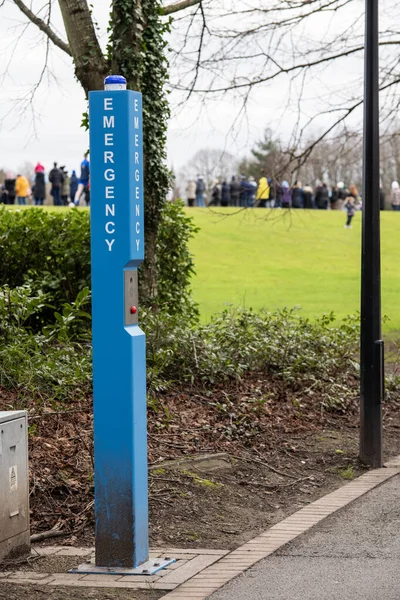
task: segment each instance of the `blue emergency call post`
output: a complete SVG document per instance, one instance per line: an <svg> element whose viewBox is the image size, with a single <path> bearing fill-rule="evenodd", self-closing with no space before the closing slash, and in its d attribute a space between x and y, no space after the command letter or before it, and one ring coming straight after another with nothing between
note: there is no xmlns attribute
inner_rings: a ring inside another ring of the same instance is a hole
<svg viewBox="0 0 400 600"><path fill-rule="evenodd" d="M97 567L134 569L148 560L148 477L147 456L145 335L138 325L139 310L138 293L138 268L144 257L143 154L142 117L142 98L140 93L127 90L124 77L112 76L105 79L105 91L92 91L89 95L91 174L91 240L94 425L95 471L95 562Z"/></svg>

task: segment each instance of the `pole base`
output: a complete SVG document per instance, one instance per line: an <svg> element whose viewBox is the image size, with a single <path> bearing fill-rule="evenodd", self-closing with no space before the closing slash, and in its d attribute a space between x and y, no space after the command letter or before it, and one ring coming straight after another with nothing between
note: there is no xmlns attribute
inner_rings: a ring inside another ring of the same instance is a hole
<svg viewBox="0 0 400 600"><path fill-rule="evenodd" d="M75 573L87 575L97 574L98 575L108 575L131 576L133 575L144 576L154 575L159 571L176 562L176 559L172 558L162 558L158 559L152 559L142 564L136 568L108 567L99 567L92 563L84 563L75 568L68 571L70 573Z"/></svg>

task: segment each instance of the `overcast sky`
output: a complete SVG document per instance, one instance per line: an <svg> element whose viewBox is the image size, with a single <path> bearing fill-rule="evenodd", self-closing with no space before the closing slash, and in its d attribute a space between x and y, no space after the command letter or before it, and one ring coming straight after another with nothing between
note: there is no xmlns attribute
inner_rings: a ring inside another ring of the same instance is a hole
<svg viewBox="0 0 400 600"><path fill-rule="evenodd" d="M48 170L54 160L66 165L68 169L78 169L82 154L88 146L88 135L80 126L82 114L86 108L83 92L74 77L71 58L50 44L49 62L51 74L46 73L31 105L29 98L32 87L38 80L44 63L46 46L43 35L32 24L26 29L27 21L11 0L7 0L0 10L0 84L1 88L0 105L0 167L16 170L26 161L33 163L41 160ZM265 127L270 126L283 136L289 136L295 119L294 111L283 114L282 110L288 91L288 81L282 79L271 85L262 87L250 99L246 117L235 131L230 130L239 106L231 97L218 98L201 105L195 96L185 107L176 108L177 96L173 93L171 97L173 116L170 123L168 141L168 161L177 171L199 149L206 147L224 148L238 156L248 155L255 141L261 137ZM325 80L321 79L310 85L309 98L309 107L313 106L313 99L317 93L326 94L331 79L337 82L362 75L362 59L358 58L348 60L345 72L341 68L327 72ZM99 24L102 44L106 42L106 29L109 11L109 0L96 0L94 11ZM66 40L57 1L53 5L53 28ZM41 1L33 0L32 4L34 8L42 6ZM248 5L248 1L235 0L235 5ZM360 2L349 10L360 11ZM318 22L314 20L313 27L314 32ZM174 45L174 35L170 41ZM296 94L296 86L291 93Z"/></svg>

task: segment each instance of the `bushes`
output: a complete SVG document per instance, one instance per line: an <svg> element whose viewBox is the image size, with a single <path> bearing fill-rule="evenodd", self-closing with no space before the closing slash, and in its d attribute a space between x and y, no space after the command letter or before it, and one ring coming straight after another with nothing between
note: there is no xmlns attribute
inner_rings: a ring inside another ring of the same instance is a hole
<svg viewBox="0 0 400 600"><path fill-rule="evenodd" d="M194 261L188 246L190 239L199 230L194 224L192 218L187 216L184 211L182 202L169 203L164 207L158 233L157 248L157 280L158 284L157 295L158 308L163 311L165 309L172 314L185 316L190 320L198 317L198 309L191 296L190 291L191 276L195 274Z"/></svg>
<svg viewBox="0 0 400 600"><path fill-rule="evenodd" d="M23 406L24 398L32 399L41 404L57 404L87 397L91 392L91 363L90 316L85 310L90 300L90 294L87 288L80 292L75 302L71 304L65 303L60 312L55 312L54 323L43 326L39 332L35 331L38 315L42 314L43 308L48 306L48 296L42 292L35 293L29 284L11 290L7 285L0 289L0 385L11 390L18 392Z"/></svg>
<svg viewBox="0 0 400 600"><path fill-rule="evenodd" d="M56 212L48 212L41 209L10 211L2 207L0 214L0 385L19 391L20 396L37 398L42 402L63 402L91 394L90 295L90 224L88 211L72 210ZM194 263L188 249L188 241L196 231L190 218L185 215L182 203L166 204L162 217L157 244L158 290L155 298L141 298L141 303L148 306L148 311L153 313L165 310L183 322L194 322L197 317L197 308L190 296L190 278L194 271Z"/></svg>
<svg viewBox="0 0 400 600"><path fill-rule="evenodd" d="M80 290L90 285L90 245L89 212L76 210L56 212L48 212L41 209L33 209L17 211L11 211L3 207L0 211L0 286L6 285L15 288L29 281L32 288L48 293L56 305L74 301Z"/></svg>
<svg viewBox="0 0 400 600"><path fill-rule="evenodd" d="M358 351L359 329L358 319L352 317L341 323L334 322L334 314L327 315L313 321L301 317L293 311L285 310L272 313L230 309L215 316L209 324L190 328L183 326L172 317L167 315L155 320L152 314L147 315L147 358L149 391L154 394L171 386L181 390L202 387L211 397L213 389L225 388L229 382L249 378L261 378L272 391L277 385L284 396L288 393L293 397L300 398L305 395L312 401L328 409L344 411L353 405L358 393L359 366L355 357Z"/></svg>
<svg viewBox="0 0 400 600"><path fill-rule="evenodd" d="M2 206L0 210L0 287L6 285L13 289L28 282L31 291L45 294L49 304L55 308L74 302L80 291L90 287L90 212L75 209L66 211L50 212L38 209L11 211ZM157 242L157 264L158 287L153 298L141 297L141 304L154 308L167 307L170 312L194 318L197 314L196 307L190 297L190 278L194 271L194 263L188 248L189 239L197 230L191 219L185 215L182 203L167 204L163 210ZM41 312L36 313L36 322L42 324L52 322L53 312L43 305Z"/></svg>
<svg viewBox="0 0 400 600"><path fill-rule="evenodd" d="M179 323L173 316L163 315L162 320L148 313L146 320L149 384L157 391L169 382L180 386L197 385L212 387L230 379L240 379L252 372L279 379L290 389L319 395L326 406L344 406L353 393L348 378L358 379L358 365L353 358L358 350L359 328L358 319L349 318L338 326L332 313L310 322L289 309L272 313L266 312L254 313L250 310L231 309L214 316L209 324L190 328Z"/></svg>
<svg viewBox="0 0 400 600"><path fill-rule="evenodd" d="M141 325L147 335L147 378L149 395L153 396L172 388L179 390L203 389L207 394L227 383L255 375L299 396L307 394L325 407L345 410L355 394L355 388L358 384L358 366L354 359L358 346L358 321L353 318L334 327L334 315L328 315L314 321L302 318L293 311L285 310L273 313L231 309L215 316L208 325L188 324L179 316L164 312L144 311ZM81 291L73 303L65 303L60 311L54 311L53 322L36 331L35 316L48 306L48 296L43 292L36 292L27 284L12 290L5 286L0 292L0 383L5 387L19 391L21 397L37 398L41 403L68 402L91 394L91 369L90 314L86 311L91 297L87 288Z"/></svg>
<svg viewBox="0 0 400 600"><path fill-rule="evenodd" d="M300 396L306 394L326 407L344 409L357 393L358 366L354 359L358 350L359 328L357 319L351 318L340 324L334 323L334 314L310 321L289 310L254 313L250 310L225 310L206 325L198 324L197 309L190 298L190 279L194 271L193 260L188 250L188 240L197 231L179 203L165 205L157 246L158 287L156 297L145 299L147 306L143 311L141 325L147 336L148 389L150 396L176 386L179 390L201 388L208 393L226 382L259 375ZM89 212L74 210L56 213L33 209L16 212L0 209L0 384L18 391L22 397L38 398L42 402L69 402L75 398L87 397L91 392Z"/></svg>

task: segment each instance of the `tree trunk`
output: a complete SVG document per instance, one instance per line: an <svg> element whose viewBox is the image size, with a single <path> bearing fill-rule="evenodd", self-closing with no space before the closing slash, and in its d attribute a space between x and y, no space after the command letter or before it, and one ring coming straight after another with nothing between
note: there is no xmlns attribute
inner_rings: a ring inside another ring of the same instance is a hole
<svg viewBox="0 0 400 600"><path fill-rule="evenodd" d="M143 70L143 23L142 0L131 0L130 4L123 0L114 0L112 7L112 44L111 71L115 74L122 74L127 80L128 88L137 91L141 91L141 85Z"/></svg>
<svg viewBox="0 0 400 600"><path fill-rule="evenodd" d="M87 0L59 0L61 10L75 66L75 72L87 95L90 90L103 89L103 79L109 73L124 75L127 80L128 89L139 91L143 94L144 161L145 205L145 260L140 270L140 277L142 300L147 304L155 304L157 295L157 238L160 219L169 183L169 175L165 164L166 156L166 134L169 109L165 94L164 85L168 76L166 59L164 55L165 42L163 37L168 25L162 22L160 0L113 0L110 23L110 35L108 47L108 58L104 57L97 39Z"/></svg>
<svg viewBox="0 0 400 600"><path fill-rule="evenodd" d="M145 206L145 260L140 269L140 280L142 300L147 304L155 304L157 295L157 238L161 212L164 205L169 183L168 171L165 164L166 154L166 134L169 109L164 87L167 76L167 65L164 53L165 44L163 36L167 26L161 20L160 0L113 0L112 23L110 39L111 63L113 72L125 76L129 88L143 93L144 156Z"/></svg>
<svg viewBox="0 0 400 600"><path fill-rule="evenodd" d="M143 93L144 162L145 192L145 260L140 270L142 298L147 304L155 304L157 293L157 242L160 219L170 182L170 175L166 166L166 134L170 111L164 87L168 79L168 64L166 59L164 34L169 30L169 21L162 21L162 14L171 14L200 2L200 0L180 0L162 8L161 0L112 0L109 41L105 58L100 46L87 0L58 0L69 44L65 43L23 0L13 0L22 12L57 46L73 58L76 76L88 97L89 90L102 90L106 74L120 74L126 77L129 88Z"/></svg>
<svg viewBox="0 0 400 600"><path fill-rule="evenodd" d="M75 68L75 73L84 90L87 97L89 90L99 90L103 89L103 82L108 70L108 66L99 44L94 27L91 14L86 0L59 0L60 7L70 47L73 57Z"/></svg>
<svg viewBox="0 0 400 600"><path fill-rule="evenodd" d="M171 176L166 165L166 138L170 111L165 86L168 79L168 62L166 58L166 43L164 37L169 30L169 24L161 19L160 0L142 0L144 24L143 39L145 51L142 80L142 90L144 101L144 133L145 155L144 169L145 173L145 226L148 248L143 267L142 281L143 287L150 299L157 298L157 283L158 261L162 261L163 257L157 255L157 242L161 213L166 201L166 195L171 184Z"/></svg>

